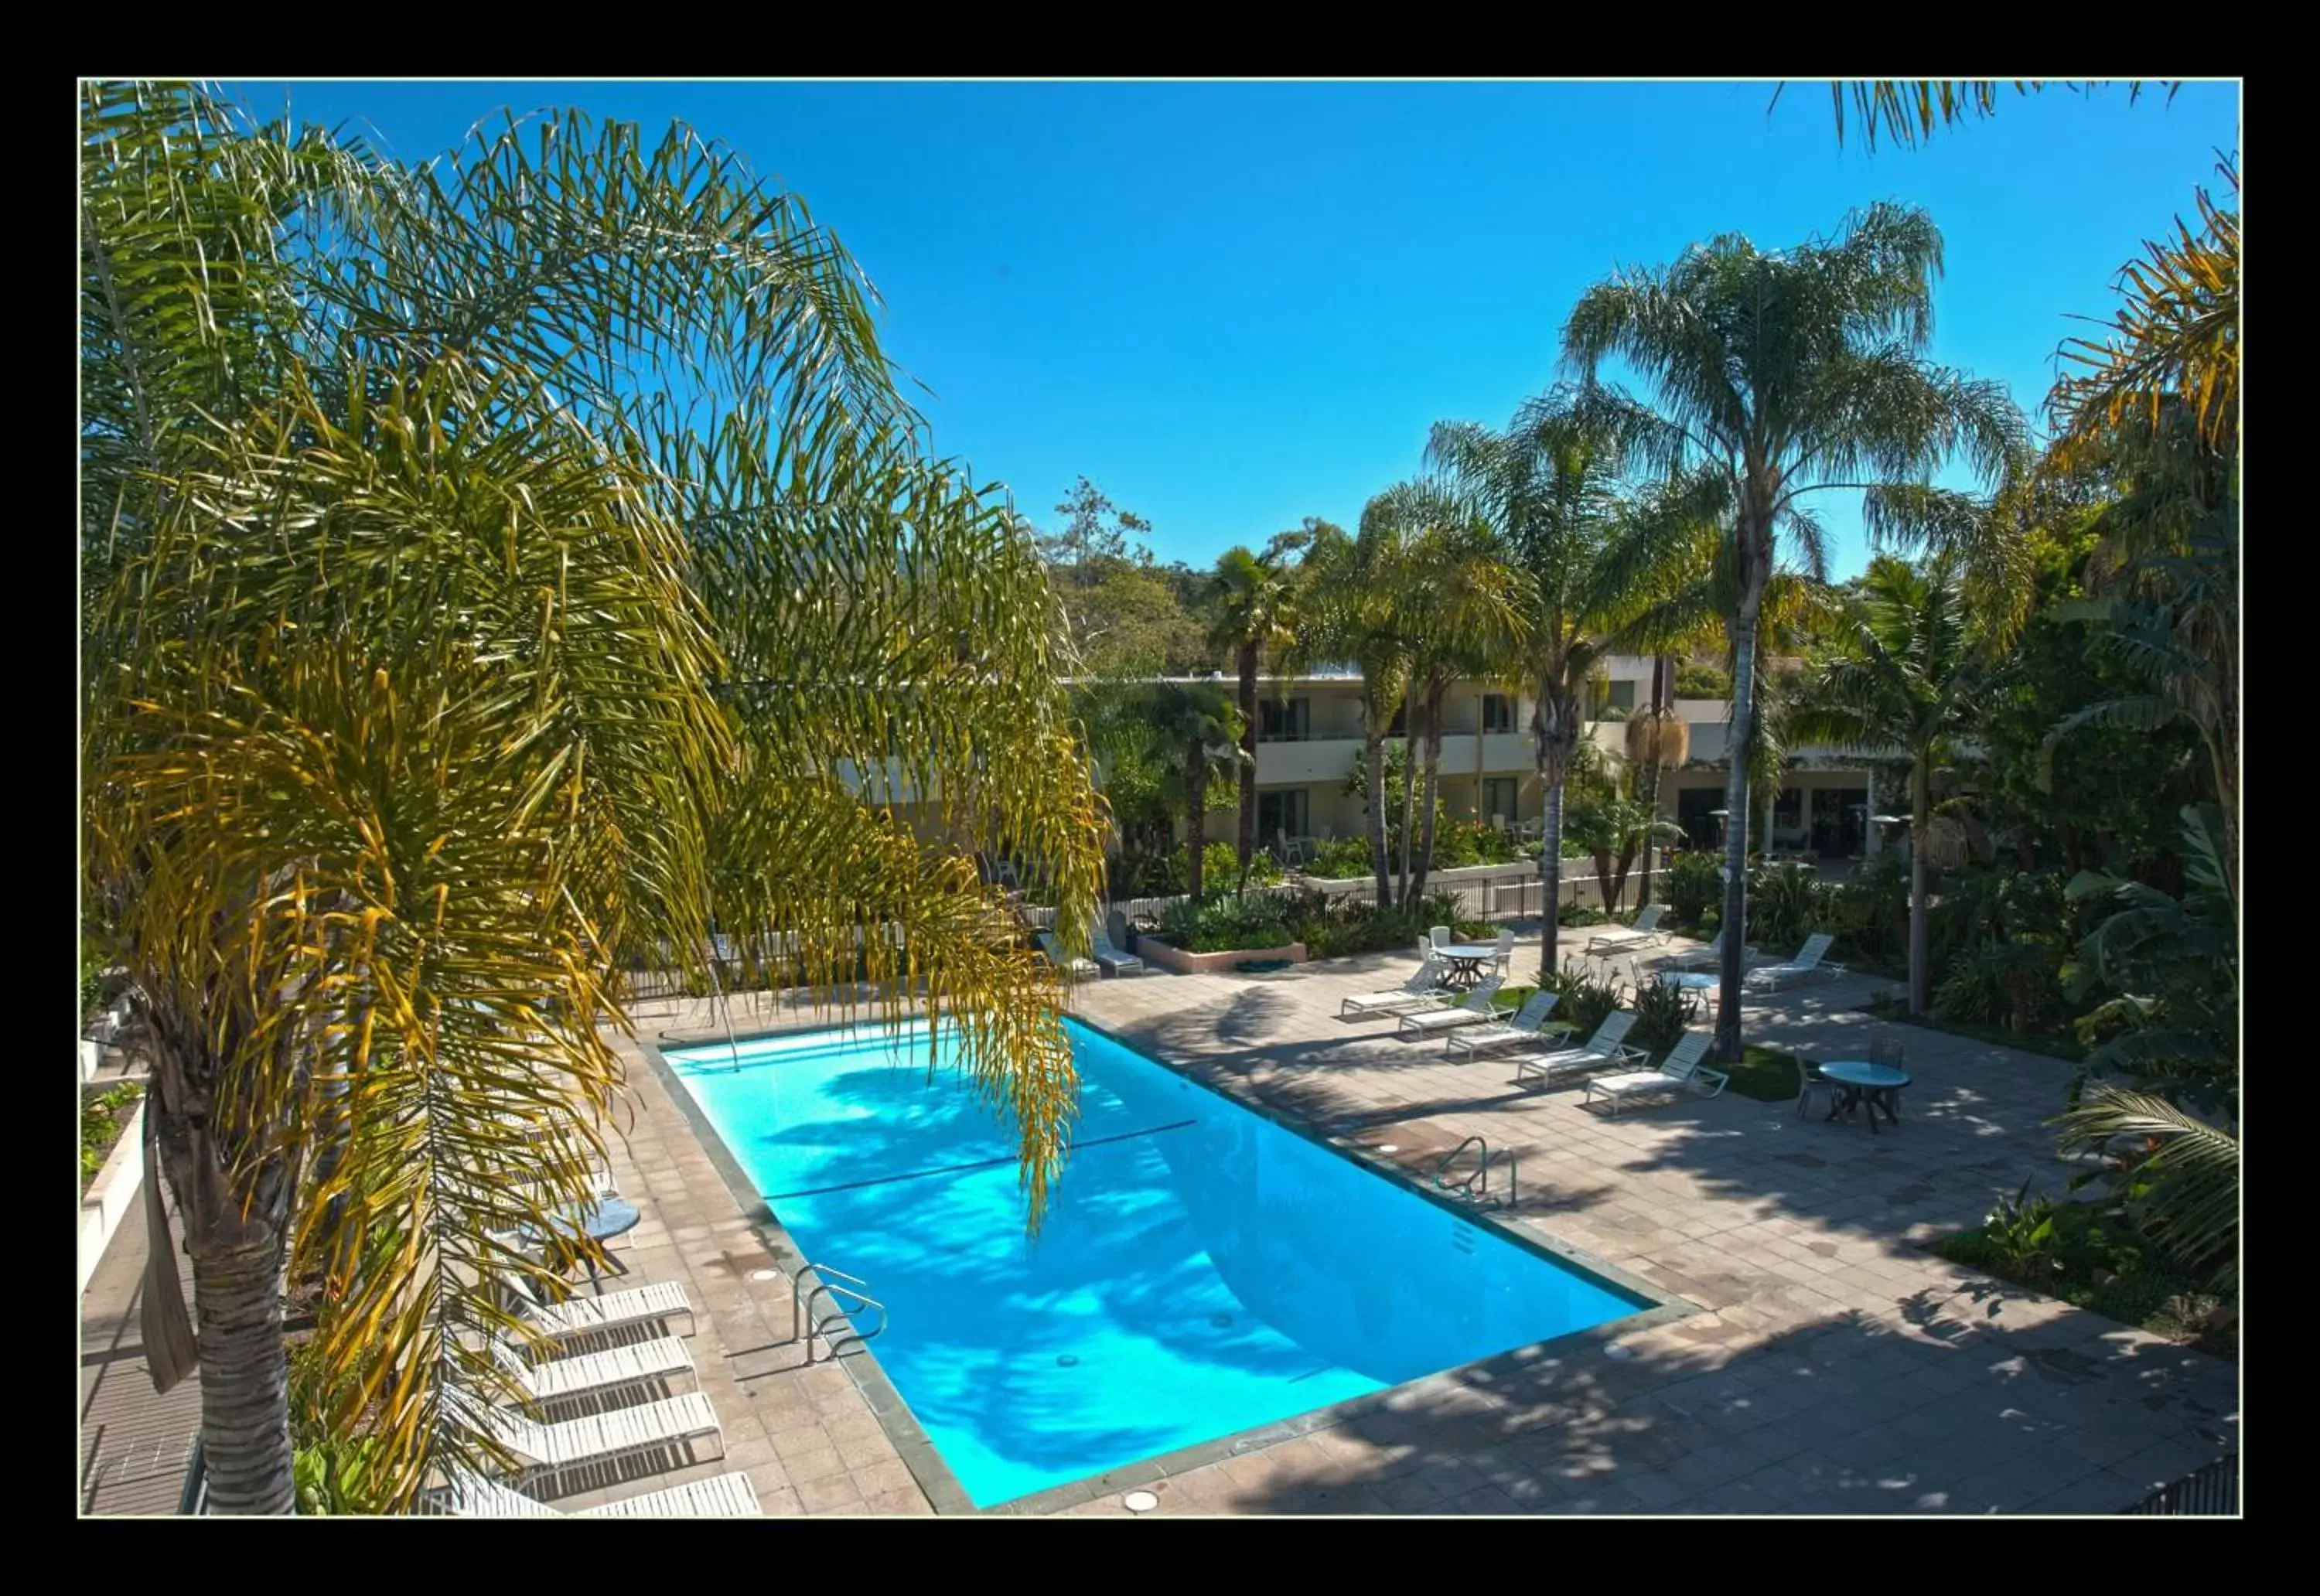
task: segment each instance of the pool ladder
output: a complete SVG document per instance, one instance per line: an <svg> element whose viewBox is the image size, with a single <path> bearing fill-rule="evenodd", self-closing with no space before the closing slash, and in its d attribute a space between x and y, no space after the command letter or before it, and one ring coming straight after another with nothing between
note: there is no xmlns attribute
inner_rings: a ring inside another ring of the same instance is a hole
<svg viewBox="0 0 2320 1596"><path fill-rule="evenodd" d="M813 1345L819 1338L830 1358L838 1356L840 1342L865 1343L881 1334L887 1326L887 1309L884 1303L867 1294L866 1282L830 1268L808 1262L793 1271L793 1342L803 1341L808 1364L817 1362ZM865 1308L876 1310L876 1322L866 1331L856 1329L852 1316ZM816 1318L815 1303L825 1297L831 1310L827 1317ZM804 1288L803 1279L809 1273L818 1275L816 1286Z"/></svg>
<svg viewBox="0 0 2320 1596"><path fill-rule="evenodd" d="M1438 1162L1433 1175L1436 1187L1476 1204L1486 1203L1511 1208L1517 1200L1518 1166L1511 1152L1493 1156L1484 1138L1478 1134L1469 1136ZM1503 1195L1491 1192L1490 1186L1491 1171L1502 1156L1508 1182ZM1479 1150L1480 1156L1472 1168L1460 1176L1453 1175L1452 1167L1471 1147Z"/></svg>

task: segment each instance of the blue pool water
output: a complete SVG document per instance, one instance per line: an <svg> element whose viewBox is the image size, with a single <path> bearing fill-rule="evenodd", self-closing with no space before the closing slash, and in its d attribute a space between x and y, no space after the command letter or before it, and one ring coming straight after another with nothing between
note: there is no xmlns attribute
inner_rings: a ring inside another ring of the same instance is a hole
<svg viewBox="0 0 2320 1596"><path fill-rule="evenodd" d="M743 1044L739 1069L725 1047L670 1052L668 1058L806 1257L864 1279L891 1316L870 1348L974 1503L983 1508L1122 1465L1234 1433L1642 1310L1648 1302L1514 1244L1165 1069L1106 1036L1071 1026L1082 1087L1074 1150L1039 1235L1027 1237L1012 1130L979 1104L946 1063L929 1080L923 1028L887 1031L824 1031Z"/></svg>

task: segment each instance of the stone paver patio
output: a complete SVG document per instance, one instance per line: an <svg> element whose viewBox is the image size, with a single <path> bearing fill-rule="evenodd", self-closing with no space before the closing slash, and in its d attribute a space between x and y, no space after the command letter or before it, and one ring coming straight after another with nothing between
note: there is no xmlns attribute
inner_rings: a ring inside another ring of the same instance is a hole
<svg viewBox="0 0 2320 1596"><path fill-rule="evenodd" d="M1409 961L1382 956L1256 975L1155 976L1083 985L1076 1011L1155 1057L1293 1124L1418 1174L1468 1134L1519 1159L1519 1201L1501 1220L1591 1256L1690 1310L1636 1329L1631 1320L1491 1359L1237 1438L1028 1498L999 1511L1122 1514L1121 1493L1142 1487L1173 1513L2114 1512L2236 1445L2239 1401L2234 1366L1948 1265L1913 1244L1977 1220L2028 1175L2056 1190L2067 1174L2042 1123L2058 1106L2068 1065L1853 1012L1876 982L1828 980L1751 1003L1749 1038L1832 1057L1875 1037L1903 1042L1912 1076L1900 1126L1881 1135L1729 1093L1600 1116L1572 1085L1524 1092L1506 1062L1445 1060L1440 1042L1398 1042L1390 1021L1338 1021L1338 997L1397 982ZM617 1183L646 1215L618 1256L637 1280L683 1279L699 1312L694 1361L728 1437L724 1459L573 1478L558 1506L575 1507L732 1468L748 1471L767 1513L918 1513L971 1510L868 1355L808 1365L790 1334L793 1250L657 1061L649 1044L662 1028L697 1038L720 1029L699 1003L648 1007L631 1057L628 1138L612 1155ZM110 1255L83 1308L86 1325L119 1325L134 1265ZM785 1004L740 1002L734 1018L746 1032L827 1022ZM168 1511L140 1498L87 1510ZM142 1378L132 1358L110 1365L113 1379Z"/></svg>

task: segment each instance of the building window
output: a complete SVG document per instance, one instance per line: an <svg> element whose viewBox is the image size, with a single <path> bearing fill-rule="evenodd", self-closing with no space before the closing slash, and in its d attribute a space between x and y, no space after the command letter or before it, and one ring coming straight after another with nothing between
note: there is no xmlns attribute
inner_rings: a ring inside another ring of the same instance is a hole
<svg viewBox="0 0 2320 1596"><path fill-rule="evenodd" d="M1515 731L1514 703L1509 695L1491 694L1483 695L1482 706L1482 730L1487 734L1504 734Z"/></svg>
<svg viewBox="0 0 2320 1596"><path fill-rule="evenodd" d="M1632 712L1636 703L1636 683L1631 679L1600 683L1594 696L1593 719L1603 719L1605 710L1615 710L1623 716Z"/></svg>
<svg viewBox="0 0 2320 1596"><path fill-rule="evenodd" d="M1284 701L1260 700L1258 705L1258 739L1259 742L1306 740L1310 735L1310 699L1295 698Z"/></svg>
<svg viewBox="0 0 2320 1596"><path fill-rule="evenodd" d="M1407 737L1407 703L1398 703L1382 735L1385 739L1401 739ZM1367 711L1365 705L1361 712L1365 721Z"/></svg>
<svg viewBox="0 0 2320 1596"><path fill-rule="evenodd" d="M1261 843L1271 845L1282 837L1299 838L1309 835L1309 794L1307 789L1283 789L1260 792L1258 798L1258 833Z"/></svg>
<svg viewBox="0 0 2320 1596"><path fill-rule="evenodd" d="M1482 783L1482 815L1496 823L1513 824L1518 821L1518 779L1511 777L1491 777Z"/></svg>

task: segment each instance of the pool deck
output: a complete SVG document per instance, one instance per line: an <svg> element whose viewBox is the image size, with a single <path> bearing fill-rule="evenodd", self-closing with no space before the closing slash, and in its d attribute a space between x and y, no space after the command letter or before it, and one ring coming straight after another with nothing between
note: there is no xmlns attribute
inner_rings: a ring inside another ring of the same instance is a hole
<svg viewBox="0 0 2320 1596"><path fill-rule="evenodd" d="M1902 1042L1912 1076L1900 1125L1880 1135L1729 1093L1630 1108L1613 1120L1582 1107L1578 1085L1518 1090L1508 1062L1445 1060L1441 1041L1396 1041L1391 1020L1339 1021L1339 997L1398 983L1409 958L1378 956L1257 975L1155 975L1082 984L1074 1011L1152 1056L1289 1123L1421 1173L1471 1133L1518 1159L1517 1227L1608 1264L1682 1309L1500 1356L1291 1422L1029 1498L998 1511L1124 1514L1122 1492L1151 1490L1163 1513L2110 1513L2237 1445L2236 1367L1943 1262L1915 1244L1971 1223L2027 1177L2057 1192L2068 1175L2042 1122L2058 1108L2069 1065L1853 1012L1880 981L1826 980L1751 1002L1748 1038L1832 1058L1873 1038ZM632 1118L613 1173L646 1217L617 1256L637 1280L684 1280L699 1313L694 1360L727 1435L723 1459L575 1479L567 1510L735 1468L748 1472L767 1514L971 1511L869 1356L808 1365L792 1337L787 1244L663 1067L627 1041ZM126 1309L141 1230L113 1247L84 1303L85 1364ZM718 1029L703 1004L655 1003L637 1017L641 1038ZM116 1493L85 1478L84 1511L166 1511L161 1479ZM757 1032L829 1021L771 1000L736 1005L736 1023ZM113 1379L138 1380L134 1348L105 1358Z"/></svg>

